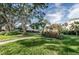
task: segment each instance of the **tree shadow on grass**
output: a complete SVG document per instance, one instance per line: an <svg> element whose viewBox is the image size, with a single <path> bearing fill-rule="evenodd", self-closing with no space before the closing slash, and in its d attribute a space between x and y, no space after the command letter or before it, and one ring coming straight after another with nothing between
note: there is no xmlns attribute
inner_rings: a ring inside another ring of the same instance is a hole
<svg viewBox="0 0 79 59"><path fill-rule="evenodd" d="M78 46L79 46L79 41L76 40L79 40L75 38L71 38L69 35L68 37L64 37L64 39L63 40L59 40L54 38L49 38L45 37L47 38L43 37L32 39L30 39L18 41L15 43L18 43L27 47L38 46L42 45L46 43L51 44L58 44L59 45L60 44L65 45Z"/></svg>
<svg viewBox="0 0 79 59"><path fill-rule="evenodd" d="M60 52L59 53L59 54L68 55L72 55L79 54L79 51L75 49L71 48L68 46L63 46L65 47L60 47L62 48Z"/></svg>
<svg viewBox="0 0 79 59"><path fill-rule="evenodd" d="M39 38L28 39L22 40L15 42L18 44L20 44L26 47L30 47L44 45L42 44L49 43L58 43L54 41L51 41L51 39L55 40L54 39L56 38L52 38L43 37L37 37ZM37 36L38 36L38 35L37 34Z"/></svg>
<svg viewBox="0 0 79 59"><path fill-rule="evenodd" d="M74 46L79 47L77 46L79 46L79 41L77 41L78 39L78 37L74 37L74 39L71 35L71 38L69 35L68 37L64 37L64 39L62 40L51 40L53 41L49 40L51 41L47 41L47 43L52 43L52 45L50 45L46 46L46 49L50 50L54 51L53 50L57 52L58 50L58 54L63 54L67 55L70 54L68 55L72 54L72 55L76 54L74 55L79 54L79 50L78 52L79 49L75 49ZM73 46L72 48L69 46ZM62 47L62 45L63 45L63 46Z"/></svg>
<svg viewBox="0 0 79 59"><path fill-rule="evenodd" d="M52 45L48 45L44 47L46 48L44 49L52 50L50 51L55 51L57 54L62 55L70 55L73 54L71 55L79 54L79 51L71 48L68 46L60 46Z"/></svg>
<svg viewBox="0 0 79 59"><path fill-rule="evenodd" d="M38 38L25 40L18 41L15 43L22 45L24 47L31 47L38 46L39 47L41 45L48 44L50 44L46 46L45 45L45 49L48 49L49 50L58 52L58 54L62 55L61 54L66 55L70 54L68 55L73 54L79 54L79 50L78 52L79 48L78 50L76 49L73 48L75 47L71 48L70 46L79 46L79 41L75 41L79 39L75 38L73 38L69 36L67 38L66 36L63 40L59 40L52 38L48 38L42 37L44 38ZM53 45L49 45L51 44ZM62 45L63 45L63 46L62 47Z"/></svg>
<svg viewBox="0 0 79 59"><path fill-rule="evenodd" d="M66 38L65 36L63 40L60 41L64 44L67 45L78 46L79 46L79 38L77 37L70 36L66 36Z"/></svg>
<svg viewBox="0 0 79 59"><path fill-rule="evenodd" d="M17 41L16 43L20 44L26 47L28 47L39 46L45 44L45 40L43 40L39 38L35 39L33 39L25 40Z"/></svg>
<svg viewBox="0 0 79 59"><path fill-rule="evenodd" d="M79 46L79 41L74 40L70 40L68 41L61 41L64 43L62 44L74 46Z"/></svg>

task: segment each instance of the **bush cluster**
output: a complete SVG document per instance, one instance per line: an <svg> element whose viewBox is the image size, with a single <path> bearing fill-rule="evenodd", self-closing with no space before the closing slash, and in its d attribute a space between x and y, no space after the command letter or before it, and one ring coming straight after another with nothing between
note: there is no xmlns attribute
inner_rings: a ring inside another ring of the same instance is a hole
<svg viewBox="0 0 79 59"><path fill-rule="evenodd" d="M64 31L61 33L68 35L76 35L76 32L74 31ZM77 32L79 36L79 31L77 31Z"/></svg>
<svg viewBox="0 0 79 59"><path fill-rule="evenodd" d="M8 32L4 35L14 35L21 34L21 32L17 31L11 31L9 32Z"/></svg>
<svg viewBox="0 0 79 59"><path fill-rule="evenodd" d="M42 35L47 37L58 38L60 37L60 34L58 30L53 30L45 29L42 31Z"/></svg>
<svg viewBox="0 0 79 59"><path fill-rule="evenodd" d="M0 32L0 35L4 35L6 33L4 32Z"/></svg>

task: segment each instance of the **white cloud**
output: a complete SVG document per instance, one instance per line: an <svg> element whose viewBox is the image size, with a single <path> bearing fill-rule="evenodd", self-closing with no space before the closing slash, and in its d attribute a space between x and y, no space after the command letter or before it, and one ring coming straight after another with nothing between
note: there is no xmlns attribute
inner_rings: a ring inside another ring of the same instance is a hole
<svg viewBox="0 0 79 59"><path fill-rule="evenodd" d="M54 10L53 8L47 12L45 17L52 23L50 24L55 23L61 23L65 21L64 19L63 19L66 14L67 10L67 8L66 7L61 5L61 3L59 3L55 4L56 8ZM53 11L55 12L52 12Z"/></svg>
<svg viewBox="0 0 79 59"><path fill-rule="evenodd" d="M52 14L47 14L47 18L49 18L49 21L52 23L57 23L62 19L63 15L61 12L57 12Z"/></svg>
<svg viewBox="0 0 79 59"><path fill-rule="evenodd" d="M61 7L61 3L55 3L55 6L59 8Z"/></svg>
<svg viewBox="0 0 79 59"><path fill-rule="evenodd" d="M74 5L70 8L68 18L70 19L75 18L79 18L79 4L76 4Z"/></svg>

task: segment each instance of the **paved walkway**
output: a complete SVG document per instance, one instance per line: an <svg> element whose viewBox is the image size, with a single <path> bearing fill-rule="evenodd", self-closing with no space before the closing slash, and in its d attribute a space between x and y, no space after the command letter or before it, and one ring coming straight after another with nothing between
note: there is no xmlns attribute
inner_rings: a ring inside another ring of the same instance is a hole
<svg viewBox="0 0 79 59"><path fill-rule="evenodd" d="M36 37L26 37L22 38L19 38L11 40L0 42L0 45L5 44L12 42L19 41L19 40L23 40L35 38Z"/></svg>

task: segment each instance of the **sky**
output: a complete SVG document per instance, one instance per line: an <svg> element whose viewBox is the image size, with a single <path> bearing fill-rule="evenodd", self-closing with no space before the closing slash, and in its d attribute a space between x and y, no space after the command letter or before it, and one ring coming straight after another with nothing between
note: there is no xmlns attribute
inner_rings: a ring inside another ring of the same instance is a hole
<svg viewBox="0 0 79 59"><path fill-rule="evenodd" d="M46 14L44 18L48 20L51 24L56 23L64 23L70 20L71 19L75 18L79 18L79 4L75 3L52 3L51 5L51 3L47 6L49 7L45 10L44 11Z"/></svg>

